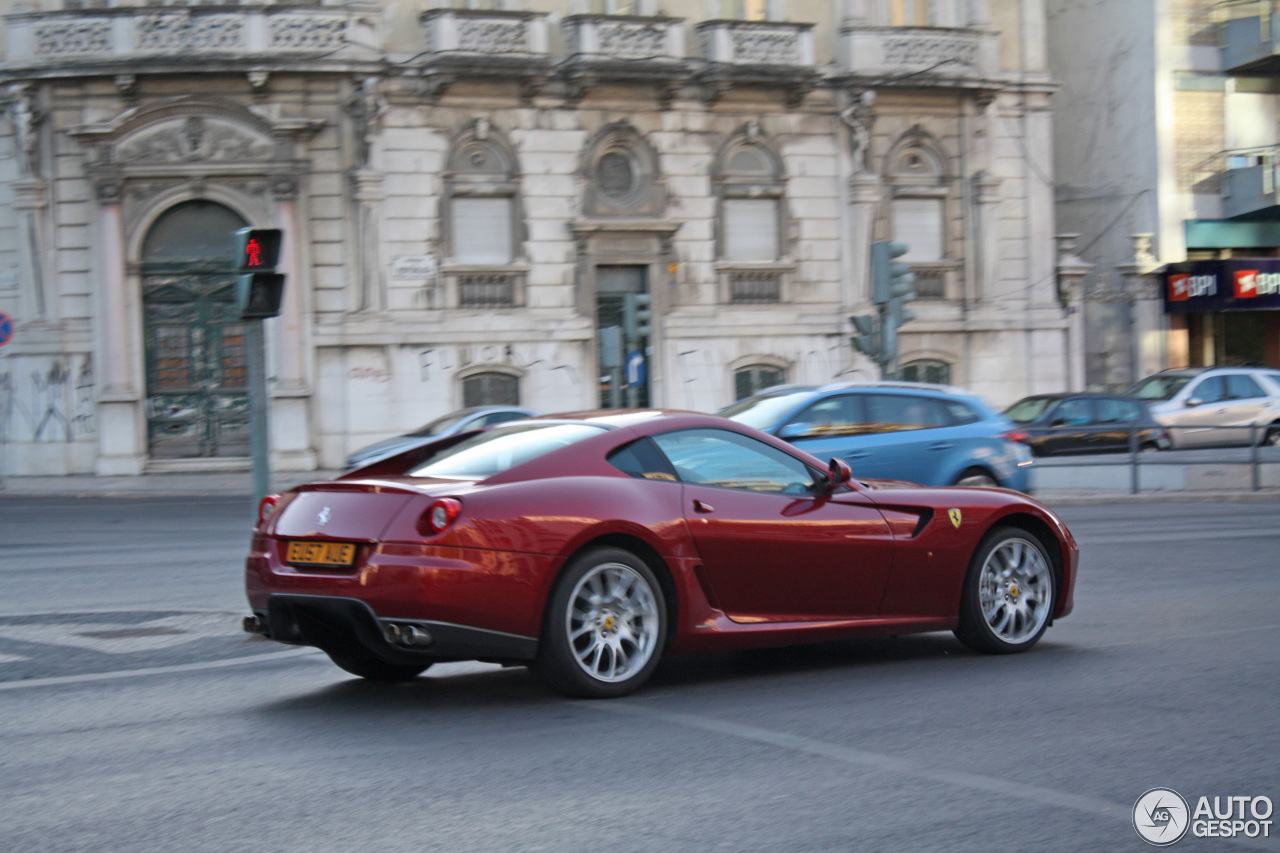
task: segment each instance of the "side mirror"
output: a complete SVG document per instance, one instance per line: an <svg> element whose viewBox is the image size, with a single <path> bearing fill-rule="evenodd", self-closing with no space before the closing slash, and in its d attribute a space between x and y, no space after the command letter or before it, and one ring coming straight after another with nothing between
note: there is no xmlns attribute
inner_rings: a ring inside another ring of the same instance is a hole
<svg viewBox="0 0 1280 853"><path fill-rule="evenodd" d="M829 464L827 483L827 492L834 492L852 481L853 475L850 466L843 459L832 457Z"/></svg>
<svg viewBox="0 0 1280 853"><path fill-rule="evenodd" d="M810 424L801 422L792 422L783 426L778 432L778 437L788 441L804 437L810 430Z"/></svg>
<svg viewBox="0 0 1280 853"><path fill-rule="evenodd" d="M1196 397L1189 397L1185 402L1186 407L1195 407L1199 406L1203 404L1202 400Z"/></svg>
<svg viewBox="0 0 1280 853"><path fill-rule="evenodd" d="M1066 426L1067 422L1065 418L1058 417L1051 422L1050 426L1055 428L1060 427Z"/></svg>

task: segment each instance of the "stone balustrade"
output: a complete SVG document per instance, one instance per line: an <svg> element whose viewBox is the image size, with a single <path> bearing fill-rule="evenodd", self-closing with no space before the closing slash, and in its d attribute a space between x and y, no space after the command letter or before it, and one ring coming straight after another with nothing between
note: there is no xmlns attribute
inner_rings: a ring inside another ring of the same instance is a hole
<svg viewBox="0 0 1280 853"><path fill-rule="evenodd" d="M714 20L701 23L697 27L700 55L711 62L733 65L779 66L795 67L815 65L812 24L727 20Z"/></svg>
<svg viewBox="0 0 1280 853"><path fill-rule="evenodd" d="M890 76L919 73L924 81L940 79L990 79L998 73L998 33L974 29L893 28L846 26L840 32L839 62L844 72L866 76Z"/></svg>

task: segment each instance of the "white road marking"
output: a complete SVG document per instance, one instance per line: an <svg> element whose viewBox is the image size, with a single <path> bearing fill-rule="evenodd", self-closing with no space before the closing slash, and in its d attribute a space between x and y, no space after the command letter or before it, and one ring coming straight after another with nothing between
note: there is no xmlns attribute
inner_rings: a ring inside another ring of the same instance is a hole
<svg viewBox="0 0 1280 853"><path fill-rule="evenodd" d="M148 675L189 672L232 667L243 665L319 655L324 654L317 649L306 647L272 653L267 653L200 663L175 665L56 677L6 682L0 682L0 691L120 679Z"/></svg>
<svg viewBox="0 0 1280 853"><path fill-rule="evenodd" d="M852 765L956 787L996 794L1002 797L1031 802L1057 809L1067 808L1092 817L1106 817L1132 826L1131 806L979 774L932 767L917 761L825 742L794 734L692 714L667 711L631 702L607 701L573 702L580 707L650 718L707 732L754 742ZM1259 849L1276 850L1271 839L1237 838L1226 842Z"/></svg>
<svg viewBox="0 0 1280 853"><path fill-rule="evenodd" d="M66 646L115 655L159 650L216 637L233 637L243 635L238 618L229 613L190 613L131 624L115 622L69 622L58 624L0 624L0 638L24 642Z"/></svg>

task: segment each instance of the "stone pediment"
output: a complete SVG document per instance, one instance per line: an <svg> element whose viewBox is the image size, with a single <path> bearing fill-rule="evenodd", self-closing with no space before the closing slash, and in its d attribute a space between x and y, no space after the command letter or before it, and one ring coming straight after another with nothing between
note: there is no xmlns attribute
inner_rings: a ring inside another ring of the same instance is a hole
<svg viewBox="0 0 1280 853"><path fill-rule="evenodd" d="M271 160L276 147L270 137L238 123L216 116L189 115L171 119L147 126L127 136L117 144L112 161L121 164L170 164L220 162L241 163Z"/></svg>

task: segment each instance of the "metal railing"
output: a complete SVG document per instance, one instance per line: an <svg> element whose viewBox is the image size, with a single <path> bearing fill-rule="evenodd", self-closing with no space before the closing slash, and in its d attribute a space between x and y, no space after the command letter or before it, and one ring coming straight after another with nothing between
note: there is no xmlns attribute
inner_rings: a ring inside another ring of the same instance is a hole
<svg viewBox="0 0 1280 853"><path fill-rule="evenodd" d="M1129 493L1137 494L1144 490L1142 471L1153 467L1180 465L1185 467L1202 466L1248 465L1250 491L1261 491L1263 465L1275 465L1280 470L1280 446L1268 445L1268 439L1278 428L1273 425L1222 426L1193 425L1160 427L1169 434L1175 445L1171 449L1149 452L1142 446L1151 442L1143 436L1156 428L1139 424L1072 428L1073 432L1093 434L1114 434L1122 430L1128 434L1128 452L1102 452L1037 456L1035 463L1037 467L1095 467L1125 465L1128 469ZM1175 436L1204 431L1209 428L1220 435L1229 434L1240 436L1240 442L1229 445L1207 443L1202 446L1178 447Z"/></svg>

